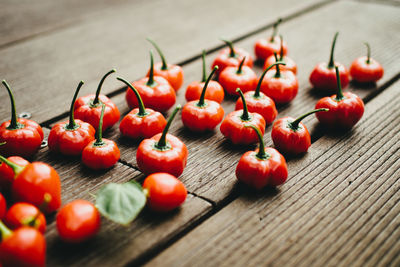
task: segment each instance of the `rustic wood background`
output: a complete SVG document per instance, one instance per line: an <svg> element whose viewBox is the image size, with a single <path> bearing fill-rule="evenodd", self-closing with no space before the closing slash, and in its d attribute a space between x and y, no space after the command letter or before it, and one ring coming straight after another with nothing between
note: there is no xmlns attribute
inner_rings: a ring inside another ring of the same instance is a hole
<svg viewBox="0 0 400 267"><path fill-rule="evenodd" d="M201 135L192 133L184 128L180 120L175 120L170 132L181 138L189 149L188 165L180 179L184 182L190 193L182 208L168 214L159 214L146 210L128 227L119 226L103 219L100 233L93 240L77 245L64 244L57 236L53 215L47 219L50 223L46 235L48 246L47 266L122 266L126 265L171 266L379 266L400 266L400 141L400 0L359 0L337 1L315 0L252 1L116 0L56 0L0 0L0 74L13 88L18 112L30 112L34 120L42 125L47 135L54 123L66 119L72 95L78 81L85 80L80 96L94 92L102 75L115 66L118 75L132 81L140 78L146 73L149 64L148 51L152 46L144 39L150 37L158 42L169 62L181 64L185 73L185 83L178 93L178 103L185 104L184 94L187 84L201 77L201 50L206 49L208 67L222 46L221 37L232 39L235 44L252 52L256 39L270 35L273 23L279 16L284 20L279 29L289 46L289 54L298 64L299 93L293 102L279 107L279 117L290 115L295 117L312 108L321 96L311 88L308 80L309 74L316 63L328 60L331 40L336 31L340 32L336 48L336 60L348 66L357 57L365 54L364 41L368 41L372 48L372 56L385 67L385 75L375 86L363 87L352 83L347 89L358 94L366 103L364 117L351 132L331 134L319 125L313 116L304 121L312 135L313 145L305 156L288 159L289 177L287 183L277 188L268 188L260 192L249 191L236 181L234 171L241 154L255 147L235 147L225 140L219 130ZM138 143L122 138L117 125L105 133L105 137L116 141L121 150L121 159L113 169L94 173L81 165L79 158L67 158L51 154L45 147L31 160L43 160L55 167L62 179L63 204L79 197L93 201L91 194L108 182L142 181L145 177L137 168L135 157ZM105 81L102 93L107 94L116 103L122 114L129 112L125 99L125 88L112 76ZM5 90L0 90L0 118L2 122L10 117L10 104ZM235 99L227 98L223 103L226 115L234 109ZM269 126L264 137L266 144L272 146ZM256 72L261 73L261 65L256 65Z"/></svg>

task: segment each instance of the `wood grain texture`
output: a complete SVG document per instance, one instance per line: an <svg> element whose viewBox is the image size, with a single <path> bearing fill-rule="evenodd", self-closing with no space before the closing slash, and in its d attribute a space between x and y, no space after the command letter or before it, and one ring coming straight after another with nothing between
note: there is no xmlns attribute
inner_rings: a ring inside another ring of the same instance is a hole
<svg viewBox="0 0 400 267"><path fill-rule="evenodd" d="M373 57L382 63L386 71L382 80L375 86L367 88L352 84L347 90L354 92L364 99L368 98L380 91L380 87L399 74L400 69L397 63L400 59L399 37L395 34L397 25L400 25L400 20L397 15L397 11L387 6L346 2L340 2L324 7L319 10L282 24L280 30L289 44L290 55L299 65L299 79L300 87L298 96L290 104L279 107L278 117L291 116L296 117L314 108L316 102L322 96L311 89L308 79L308 75L317 62L324 61L329 57L330 42L335 31L339 30L340 34L336 48L336 56L337 60L348 66L354 58L363 55L364 49L361 42L371 36L375 36L370 42L373 49ZM222 201L236 189L236 180L234 173L237 162L243 153L253 147L232 146L230 142L225 140L218 128L213 132L202 134L195 134L185 129L181 121L177 118L172 125L170 133L175 135L182 139L188 147L189 151L188 165L181 178L191 191L217 203ZM121 159L137 168L136 161L136 149L139 143L121 137L117 126L105 135L116 141L121 149ZM187 78L184 85L200 78L201 63L197 61L183 67ZM304 120L311 133L325 133L324 129L319 126L316 117L312 116ZM237 45L251 51L254 43L262 34L242 40ZM128 112L123 93L113 98L115 102L124 113ZM222 103L226 114L234 110L235 99L229 98ZM318 39L312 34L317 31L317 24L325 24L325 31L320 33ZM266 130L264 139L267 145L272 146L270 135L270 125ZM178 93L178 103L185 104L183 88ZM207 58L208 67L217 53L212 53ZM375 23L369 23L368 15L373 15L377 17ZM368 24L368 27L362 27L355 32L355 25ZM343 20L336 21L337 13L344 14ZM257 73L261 72L261 68L256 68ZM381 27L387 28L383 33Z"/></svg>
<svg viewBox="0 0 400 267"><path fill-rule="evenodd" d="M285 17L322 1L320 0L308 0L266 1L262 0L244 1L194 1L177 0L173 1L141 1L141 5L128 7L124 6L94 14L89 19L51 33L0 50L0 72L13 88L19 112L28 111L32 113L33 119L41 123L68 111L68 104L64 105L65 101L70 98L78 82L83 79L86 83L81 90L81 95L94 92L101 77L112 68L117 68L118 74L132 80L137 79L146 73L149 65L148 50L152 47L144 38L151 37L158 42L169 62L174 63L183 61L200 54L202 49L210 49L221 45L220 37L236 38L275 21L278 15ZM3 88L0 92L0 121L8 118L9 107L6 97L6 92ZM114 79L109 79L104 84L103 93L107 94L123 87ZM246 15L251 13L251 19ZM210 8L215 11L210 13Z"/></svg>
<svg viewBox="0 0 400 267"><path fill-rule="evenodd" d="M289 160L288 166L292 174L287 183L277 189L269 188L260 193L244 189L241 196L146 265L155 266L161 263L165 266L243 266L351 266L381 266L394 265L399 262L400 248L400 237L398 216L400 208L399 196L400 184L400 142L400 115L399 104L400 82L397 83L366 105L366 118L353 131L339 135L325 136L314 143L308 154L301 158Z"/></svg>

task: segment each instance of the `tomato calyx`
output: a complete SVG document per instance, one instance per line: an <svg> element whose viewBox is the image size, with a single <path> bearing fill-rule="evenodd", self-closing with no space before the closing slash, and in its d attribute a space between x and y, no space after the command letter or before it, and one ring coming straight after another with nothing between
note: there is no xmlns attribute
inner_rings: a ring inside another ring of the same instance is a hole
<svg viewBox="0 0 400 267"><path fill-rule="evenodd" d="M170 150L173 147L167 142L166 138L167 134L173 120L178 112L181 108L181 105L177 105L174 110L167 122L167 123L164 129L160 138L157 142L154 143L153 148L157 150L162 151Z"/></svg>
<svg viewBox="0 0 400 267"><path fill-rule="evenodd" d="M103 104L99 99L99 97L103 83L104 83L104 81L107 77L108 76L113 73L116 72L116 69L112 69L103 76L100 82L96 91L95 98L88 103L91 108L95 108Z"/></svg>
<svg viewBox="0 0 400 267"><path fill-rule="evenodd" d="M273 32L269 40L270 43L271 41L271 43L275 42L275 38L276 36L278 31L278 27L279 25L282 21L281 17L280 19L279 17L278 19L273 25Z"/></svg>
<svg viewBox="0 0 400 267"><path fill-rule="evenodd" d="M14 97L10 87L6 81L7 80L2 80L2 83L6 88L10 98L11 104L11 120L9 126L6 128L9 130L13 130L22 129L26 126L23 124L18 122L17 117L15 103Z"/></svg>
<svg viewBox="0 0 400 267"><path fill-rule="evenodd" d="M146 84L148 86L152 88L158 85L158 84L154 79L154 60L152 51L150 49L150 68L148 80Z"/></svg>
<svg viewBox="0 0 400 267"><path fill-rule="evenodd" d="M254 98L258 99L262 97L262 95L260 93L261 89L261 85L264 78L266 74L272 67L280 65L285 65L287 64L281 61L278 61L276 62L265 69L260 77L255 91L253 97Z"/></svg>
<svg viewBox="0 0 400 267"><path fill-rule="evenodd" d="M151 39L150 38L146 38L146 40L150 42L154 47L157 51L162 61L162 65L161 70L168 70L168 65L164 56L161 50L157 44Z"/></svg>
<svg viewBox="0 0 400 267"><path fill-rule="evenodd" d="M255 154L255 157L259 160L266 160L270 158L271 157L265 150L265 146L262 135L259 129L255 125L251 124L247 124L243 127L250 128L252 128L256 133L259 139L259 150L257 154Z"/></svg>
<svg viewBox="0 0 400 267"><path fill-rule="evenodd" d="M337 38L337 37L339 33L340 32L336 32L332 43L331 49L330 58L329 62L327 66L328 69L331 69L335 67L334 60L334 51Z"/></svg>
<svg viewBox="0 0 400 267"><path fill-rule="evenodd" d="M302 115L293 121L288 121L287 126L287 127L295 132L302 128L300 125L300 122L305 118L312 114L313 114L317 112L326 112L330 110L326 108L321 108L319 109L315 109Z"/></svg>
<svg viewBox="0 0 400 267"><path fill-rule="evenodd" d="M150 114L146 110L143 101L139 93L135 87L130 83L124 79L119 77L116 78L116 79L126 84L134 93L137 99L138 103L138 106L139 112L135 115L139 117L144 117Z"/></svg>
<svg viewBox="0 0 400 267"><path fill-rule="evenodd" d="M210 74L207 79L202 90L202 92L198 102L196 105L197 107L202 108L206 107L207 105L206 101L205 103L205 98L206 90L211 79L214 74L218 69L220 67L216 66L215 66Z"/></svg>
<svg viewBox="0 0 400 267"><path fill-rule="evenodd" d="M221 39L229 48L230 50L229 57L237 58L238 54L236 53L235 53L232 41L227 40L225 39Z"/></svg>

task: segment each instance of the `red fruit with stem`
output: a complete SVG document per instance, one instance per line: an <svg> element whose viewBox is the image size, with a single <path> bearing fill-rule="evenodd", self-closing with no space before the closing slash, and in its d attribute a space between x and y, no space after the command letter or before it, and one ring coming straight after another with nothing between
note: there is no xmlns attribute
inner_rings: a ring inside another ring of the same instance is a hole
<svg viewBox="0 0 400 267"><path fill-rule="evenodd" d="M39 267L44 267L46 259L46 242L44 237L41 232L34 228L25 226L19 228L14 231L12 231L5 226L1 220L0 222L0 233L1 238L0 251L0 261L4 267L12 266Z"/></svg>
<svg viewBox="0 0 400 267"><path fill-rule="evenodd" d="M99 84L95 95L92 94L78 98L76 101L74 109L74 114L75 118L86 122L90 124L97 130L98 128L100 118L102 103L106 106L103 123L103 131L111 127L118 122L120 117L120 113L117 107L107 96L100 94L102 86L105 80L108 76L117 70L113 69L105 74L102 78Z"/></svg>
<svg viewBox="0 0 400 267"><path fill-rule="evenodd" d="M277 34L278 25L283 21L279 18L277 22L274 24L273 28L273 32L270 38L266 39L259 39L255 44L254 50L257 58L263 60L263 61L267 59L268 57L273 56L274 52L279 54L281 50L285 56L286 55L288 51L287 44L278 36L276 36Z"/></svg>
<svg viewBox="0 0 400 267"><path fill-rule="evenodd" d="M279 60L281 62L283 62L287 65L281 65L281 70L287 70L291 71L295 74L297 74L297 65L294 61L294 60L284 54L283 41L282 43L283 38L284 37L280 36L281 42L281 46ZM275 56L273 54L267 58L264 63L264 69L268 68L271 65L276 62Z"/></svg>
<svg viewBox="0 0 400 267"><path fill-rule="evenodd" d="M150 50L150 54L151 62L150 71L148 77L139 80L132 83L133 87L135 87L139 93L142 99L145 106L154 110L161 112L165 112L169 109L175 104L176 100L176 96L174 88L170 84L166 79L160 76L154 76L154 64L153 55ZM128 105L130 109L137 108L139 105L137 98L134 92L129 88L128 88L126 92L126 98Z"/></svg>
<svg viewBox="0 0 400 267"><path fill-rule="evenodd" d="M227 67L220 73L219 78L219 82L225 90L229 95L238 95L236 91L237 88L241 88L242 92L254 91L256 87L257 83L257 76L251 68L247 66L243 66L244 62L246 58L244 57L240 63L239 67Z"/></svg>
<svg viewBox="0 0 400 267"><path fill-rule="evenodd" d="M68 122L61 122L53 126L49 134L48 141L48 146L50 150L54 152L59 153L66 155L76 156L81 154L86 145L93 140L94 140L95 130L92 125L83 121L74 119L74 108L76 99L80 89L85 82L81 81L78 86L75 92L71 105Z"/></svg>
<svg viewBox="0 0 400 267"><path fill-rule="evenodd" d="M1 221L4 217L6 213L7 207L6 201L3 195L0 192L0 219Z"/></svg>
<svg viewBox="0 0 400 267"><path fill-rule="evenodd" d="M71 202L62 207L58 213L56 217L56 224L59 235L61 239L67 242L74 243L79 243L87 240L91 238L98 233L101 223L100 214L95 206L91 202L84 200L79 199Z"/></svg>
<svg viewBox="0 0 400 267"><path fill-rule="evenodd" d="M183 70L180 66L172 64L168 64L165 59L164 55L159 47L154 41L149 38L146 39L156 48L156 49L159 54L162 61L163 62L156 63L154 66L154 75L164 77L171 85L175 90L176 91L178 91L182 85L183 84L184 76ZM150 69L147 75L148 77L150 73Z"/></svg>
<svg viewBox="0 0 400 267"><path fill-rule="evenodd" d="M272 129L271 136L274 144L278 150L282 153L295 155L307 152L309 147L311 146L311 138L307 128L301 121L308 116L314 113L324 111L325 113L328 109L323 108L321 109L317 109L307 113L295 119L291 117L285 117L278 120L274 122Z"/></svg>
<svg viewBox="0 0 400 267"><path fill-rule="evenodd" d="M205 50L203 50L202 57L202 80L201 82L195 81L191 82L188 86L185 93L185 97L187 101L191 101L198 100L200 97L205 84L207 75L206 73ZM212 100L217 102L220 103L223 101L224 97L224 90L222 86L216 81L210 81L208 85L207 90L205 95L205 99Z"/></svg>
<svg viewBox="0 0 400 267"><path fill-rule="evenodd" d="M183 107L182 112L182 121L185 126L191 130L197 132L210 131L214 129L222 120L224 115L224 111L220 104L212 100L206 100L205 97L207 87L213 75L218 68L216 65L213 70L209 76L206 82L202 91L199 101L190 101Z"/></svg>
<svg viewBox="0 0 400 267"><path fill-rule="evenodd" d="M261 91L265 94L273 99L276 104L284 104L289 102L293 100L296 96L298 92L298 88L299 86L298 81L294 73L290 71L286 70L281 70L279 64L274 66L277 69L272 70L265 74L265 78L263 78L261 85ZM275 55L276 63L278 61L276 54Z"/></svg>
<svg viewBox="0 0 400 267"><path fill-rule="evenodd" d="M269 69L274 68L276 64L283 65L286 63L276 62L267 68L262 74L259 80L255 91L251 91L244 93L244 97L246 101L248 110L251 112L257 113L263 116L264 120L265 120L266 124L271 124L275 119L278 113L276 108L275 103L272 99L261 92L261 85L265 75ZM242 98L239 98L236 103L235 110L243 109L243 103Z"/></svg>
<svg viewBox="0 0 400 267"><path fill-rule="evenodd" d="M29 226L35 228L42 233L44 233L46 229L46 221L45 217L41 211L35 206L29 203L20 202L11 206L7 212L5 217L4 222L9 228L13 230L25 226ZM41 206L46 206L47 204L45 203Z"/></svg>
<svg viewBox="0 0 400 267"><path fill-rule="evenodd" d="M26 157L30 157L34 155L39 149L41 145L43 138L43 131L39 124L31 120L21 118L17 118L14 98L10 87L4 79L2 83L6 88L8 92L11 102L11 120L4 122L0 125L0 143L6 142L0 146L0 154L7 156L15 155L16 156Z"/></svg>
<svg viewBox="0 0 400 267"><path fill-rule="evenodd" d="M0 162L0 189L7 190L9 190L14 180L16 175L14 172L13 168L2 162ZM17 156L12 156L7 158L10 162L14 163L22 167L24 167L29 164L29 161L28 161L21 157Z"/></svg>
<svg viewBox="0 0 400 267"><path fill-rule="evenodd" d="M382 66L377 61L370 57L371 53L369 43L364 43L367 47L367 56L356 58L352 63L350 69L350 74L355 81L363 83L375 82L382 78L384 71Z"/></svg>
<svg viewBox="0 0 400 267"><path fill-rule="evenodd" d="M326 92L330 93L335 92L337 87L337 83L335 71L335 67L336 65L339 69L340 78L342 87L344 88L348 85L349 81L349 73L345 66L339 63L334 61L334 50L338 33L338 31L334 37L331 49L330 59L328 64L324 63L320 63L316 65L311 74L309 79L314 88L323 91L321 92Z"/></svg>
<svg viewBox="0 0 400 267"><path fill-rule="evenodd" d="M276 186L282 184L286 181L288 174L285 158L276 150L270 147L265 148L265 147L262 135L259 129L253 125L246 125L246 127L252 127L257 134L260 143L259 148L254 151L248 151L241 157L236 168L236 175L237 179L250 186L259 190L268 185Z"/></svg>
<svg viewBox="0 0 400 267"><path fill-rule="evenodd" d="M176 137L167 133L174 118L181 107L182 106L178 105L168 120L163 132L156 135L149 139L144 139L140 144L137 150L136 158L139 169L147 175L158 172L166 172L178 177L182 174L187 162L188 152L186 145Z"/></svg>
<svg viewBox="0 0 400 267"><path fill-rule="evenodd" d="M167 212L172 210L182 205L185 200L187 196L187 191L183 183L174 176L168 173L153 173L147 177L144 181L143 186L143 190L147 197L147 204L152 210L162 212Z"/></svg>
<svg viewBox="0 0 400 267"><path fill-rule="evenodd" d="M264 118L260 114L256 113L250 113L248 110L245 98L241 90L238 87L237 92L239 93L243 103L243 110L238 110L234 111L227 115L221 124L220 129L222 134L234 144L246 144L244 145L255 143L258 141L258 137L256 133L251 129L244 126L248 124L252 124L258 127L262 133L263 136L266 124Z"/></svg>
<svg viewBox="0 0 400 267"><path fill-rule="evenodd" d="M120 152L115 142L111 140L105 139L102 138L102 131L100 127L103 123L105 107L104 103L102 106L99 125L99 128L96 133L96 139L90 142L84 149L82 153L82 163L88 167L95 170L107 169L111 167L116 164L120 157Z"/></svg>
<svg viewBox="0 0 400 267"><path fill-rule="evenodd" d="M127 137L134 139L145 138L149 138L162 131L167 123L164 117L161 113L145 107L138 91L130 83L123 79L117 76L117 80L121 81L127 85L133 92L136 95L138 103L138 107L129 112L122 120L119 127L122 134Z"/></svg>
<svg viewBox="0 0 400 267"><path fill-rule="evenodd" d="M355 125L361 118L364 112L364 104L361 98L354 94L349 92L343 93L342 92L338 68L335 66L336 70L337 80L338 82L337 86L338 90L337 94L330 97L325 97L319 100L316 105L315 109L326 108L330 110L328 112L318 113L316 115L317 119L323 124L328 127L333 128L349 129Z"/></svg>
<svg viewBox="0 0 400 267"><path fill-rule="evenodd" d="M232 42L227 40L221 40L224 41L228 47L220 51L217 56L214 60L212 65L212 69L216 66L220 67L219 68L217 72L218 76L225 68L230 66L234 67L238 67L243 59L244 57L245 59L243 64L251 68L253 67L253 60L251 56L248 52L241 48L234 48Z"/></svg>

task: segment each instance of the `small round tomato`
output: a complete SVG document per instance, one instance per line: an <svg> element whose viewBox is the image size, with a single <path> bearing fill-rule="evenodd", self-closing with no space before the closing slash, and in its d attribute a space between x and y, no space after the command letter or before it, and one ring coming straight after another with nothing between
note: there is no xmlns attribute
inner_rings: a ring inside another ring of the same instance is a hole
<svg viewBox="0 0 400 267"><path fill-rule="evenodd" d="M101 221L100 220L100 215L97 209L93 204L88 201L79 199L71 202L62 207L58 213L56 217L56 224L58 232L62 240L73 243L78 243L87 240L97 234L100 228Z"/></svg>
<svg viewBox="0 0 400 267"><path fill-rule="evenodd" d="M42 233L44 233L46 229L46 220L42 212L38 208L33 205L28 203L21 202L15 204L7 211L4 222L11 229L16 229L23 226L30 226L35 228Z"/></svg>
<svg viewBox="0 0 400 267"><path fill-rule="evenodd" d="M148 176L143 183L143 187L147 195L148 199L148 204L151 209L155 211L167 212L176 208L180 206L185 200L187 195L187 191L183 183L174 176L168 173L155 173Z"/></svg>

